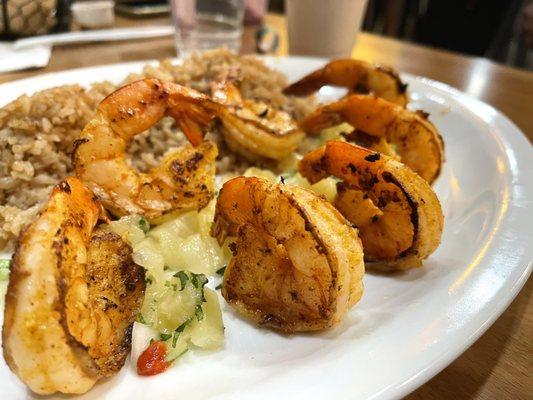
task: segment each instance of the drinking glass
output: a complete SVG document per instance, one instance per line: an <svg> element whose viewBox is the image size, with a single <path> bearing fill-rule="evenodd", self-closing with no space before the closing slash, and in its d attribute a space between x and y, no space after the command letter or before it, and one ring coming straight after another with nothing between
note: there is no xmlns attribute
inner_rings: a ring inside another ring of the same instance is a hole
<svg viewBox="0 0 533 400"><path fill-rule="evenodd" d="M193 51L211 49L224 46L234 52L239 52L243 28L243 0L172 0L172 7L173 19L176 31L176 44L179 56L183 56Z"/></svg>
<svg viewBox="0 0 533 400"><path fill-rule="evenodd" d="M333 58L342 57L349 57L353 48L356 36L360 28L365 12L367 0L286 0L288 18L289 50L290 55L308 55Z"/></svg>

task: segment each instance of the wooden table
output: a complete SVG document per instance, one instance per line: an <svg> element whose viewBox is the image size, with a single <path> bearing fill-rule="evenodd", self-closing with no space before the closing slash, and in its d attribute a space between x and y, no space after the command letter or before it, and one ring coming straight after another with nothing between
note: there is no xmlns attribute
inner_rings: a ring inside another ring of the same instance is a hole
<svg viewBox="0 0 533 400"><path fill-rule="evenodd" d="M532 399L533 387L531 378L533 353L533 306L532 297L533 279L529 279L522 291L507 310L475 344L443 371L406 398L412 400L447 399ZM369 61L389 64L398 70L435 79L447 83L488 103L502 111L524 131L529 139L533 141L533 73L502 66L485 59L470 57L402 42L364 33L359 36L352 55ZM93 65L171 57L175 55L174 44L171 38L130 42L98 43L54 48L50 64L45 69L0 75L0 83L48 72ZM277 15L268 15L266 22L281 33L280 54L287 54L287 43L284 17ZM153 24L168 24L168 17L148 20L129 20L118 18L118 25ZM254 49L254 30L246 29L242 51L251 53Z"/></svg>

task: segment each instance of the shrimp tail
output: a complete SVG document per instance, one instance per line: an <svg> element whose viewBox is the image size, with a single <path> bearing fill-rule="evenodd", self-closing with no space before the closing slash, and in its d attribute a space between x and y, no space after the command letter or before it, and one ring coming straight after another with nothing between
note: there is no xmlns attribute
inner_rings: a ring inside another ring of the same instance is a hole
<svg viewBox="0 0 533 400"><path fill-rule="evenodd" d="M374 65L360 60L348 59L338 59L330 62L323 67L303 77L303 78L284 89L283 93L288 95L303 96L311 95L322 87L328 85L343 87L348 89L348 94L360 93L361 94L372 94L392 102L402 107L406 105L408 100L407 95L407 85L401 81L400 77L392 68L380 65Z"/></svg>
<svg viewBox="0 0 533 400"><path fill-rule="evenodd" d="M319 90L323 86L328 84L334 85L334 83L325 78L327 77L326 69L320 69L313 72L305 76L298 81L290 85L283 89L283 94L287 95L300 96L308 96L314 93Z"/></svg>
<svg viewBox="0 0 533 400"><path fill-rule="evenodd" d="M221 113L223 106L213 101L207 96L192 89L156 79L144 79L122 87L104 99L99 105L95 116L85 127L76 142L72 157L76 174L98 197L107 209L116 215L140 214L152 221L159 220L166 214L179 210L202 207L212 198L215 173L216 144L204 140L204 135L215 116ZM134 170L126 156L126 149L131 140L154 125L165 116L172 116L191 144L166 154L160 165L145 173Z"/></svg>
<svg viewBox="0 0 533 400"><path fill-rule="evenodd" d="M231 80L225 79L211 82L211 96L223 107L218 115L221 123L220 127L226 143L231 150L252 161L263 160L282 160L294 152L305 135L288 113L282 110L272 108L269 104L255 100L244 100L239 90Z"/></svg>
<svg viewBox="0 0 533 400"><path fill-rule="evenodd" d="M444 159L444 148L442 139L436 127L427 119L427 115L419 112L413 112L381 98L371 95L353 94L335 102L320 106L303 119L300 123L301 128L310 134L316 134L326 128L345 122L351 125L356 130L346 138L354 137L357 141L358 137L366 138L372 150L382 149L389 149L390 155L396 153L400 160L432 184L439 175ZM369 141L368 138L375 138L377 141ZM394 146L394 152L390 151L392 146ZM385 146L379 144L384 142Z"/></svg>

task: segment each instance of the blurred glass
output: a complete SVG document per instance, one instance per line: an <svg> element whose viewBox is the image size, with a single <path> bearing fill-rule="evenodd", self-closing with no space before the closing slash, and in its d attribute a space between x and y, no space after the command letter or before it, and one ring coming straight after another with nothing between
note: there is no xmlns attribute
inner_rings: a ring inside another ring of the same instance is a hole
<svg viewBox="0 0 533 400"><path fill-rule="evenodd" d="M234 52L238 52L240 48L243 29L243 0L172 0L172 7L173 19L176 31L176 44L179 56L183 56L192 51L212 49L218 47L224 46Z"/></svg>
<svg viewBox="0 0 533 400"><path fill-rule="evenodd" d="M64 31L68 29L69 23L69 10L70 0L0 0L0 38L5 39L13 39L21 37L46 34L52 32Z"/></svg>
<svg viewBox="0 0 533 400"><path fill-rule="evenodd" d="M244 23L247 25L258 25L262 24L265 15L268 7L268 0L244 0Z"/></svg>
<svg viewBox="0 0 533 400"><path fill-rule="evenodd" d="M367 0L287 0L287 17L289 40L289 54L294 55L307 55L333 58L342 57L349 57L355 42L356 36L360 28L366 8Z"/></svg>

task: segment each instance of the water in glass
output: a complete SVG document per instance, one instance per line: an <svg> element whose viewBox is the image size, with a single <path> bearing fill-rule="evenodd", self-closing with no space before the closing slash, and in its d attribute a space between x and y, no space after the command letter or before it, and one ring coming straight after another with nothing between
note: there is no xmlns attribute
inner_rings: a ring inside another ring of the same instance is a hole
<svg viewBox="0 0 533 400"><path fill-rule="evenodd" d="M243 19L243 0L172 0L173 17L176 30L176 44L179 56L183 56L192 51L209 49L224 46L235 52L239 51L241 43Z"/></svg>

